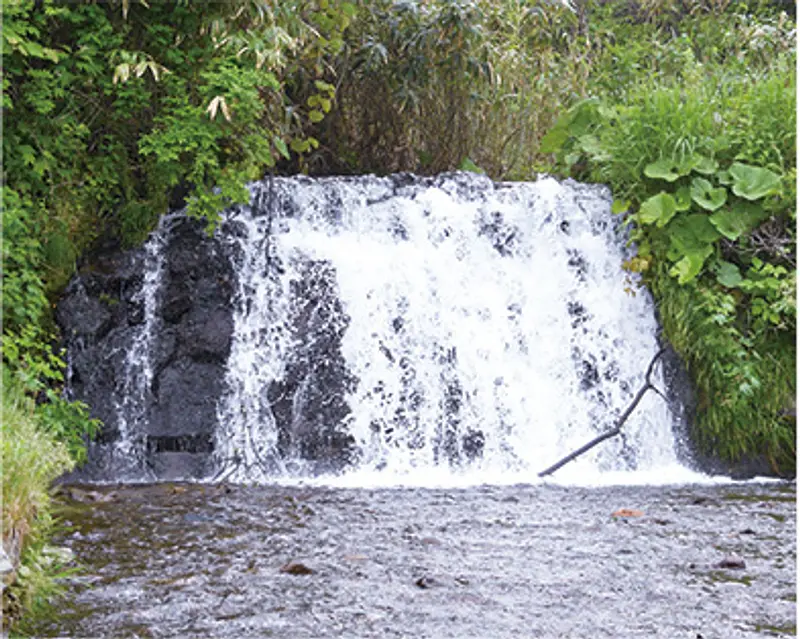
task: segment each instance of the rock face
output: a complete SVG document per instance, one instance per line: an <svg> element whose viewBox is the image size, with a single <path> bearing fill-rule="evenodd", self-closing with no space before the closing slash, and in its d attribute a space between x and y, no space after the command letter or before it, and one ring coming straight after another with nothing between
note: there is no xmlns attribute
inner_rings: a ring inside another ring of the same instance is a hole
<svg viewBox="0 0 800 639"><path fill-rule="evenodd" d="M90 445L89 464L78 472L79 479L165 478L204 475L208 454L212 451L217 402L222 392L233 327L231 307L233 272L222 242L207 236L199 223L180 217L166 218L157 238L141 249L99 258L69 284L57 308L57 319L63 333L69 359L68 382L73 396L90 404L92 415L104 421L100 437ZM146 274L156 266L159 275L148 282Z"/></svg>

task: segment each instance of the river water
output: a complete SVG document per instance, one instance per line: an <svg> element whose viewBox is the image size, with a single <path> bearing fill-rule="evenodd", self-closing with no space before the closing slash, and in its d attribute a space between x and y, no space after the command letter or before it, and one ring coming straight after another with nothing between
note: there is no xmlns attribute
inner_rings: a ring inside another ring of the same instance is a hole
<svg viewBox="0 0 800 639"><path fill-rule="evenodd" d="M85 568L66 583L67 595L54 616L31 629L38 637L429 637L433 638L608 637L720 638L794 636L796 620L796 496L794 483L703 483L662 486L570 486L550 483L439 488L405 487L365 489L308 484L256 486L181 484L68 488L62 498L65 530L58 542L72 549ZM717 565L732 554L744 561L744 568L722 568ZM638 516L613 516L621 508L639 511Z"/></svg>

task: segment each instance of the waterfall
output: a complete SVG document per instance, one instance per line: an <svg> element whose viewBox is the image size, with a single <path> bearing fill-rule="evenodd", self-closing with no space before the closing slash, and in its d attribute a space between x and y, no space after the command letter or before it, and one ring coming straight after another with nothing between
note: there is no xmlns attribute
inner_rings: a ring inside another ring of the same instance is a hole
<svg viewBox="0 0 800 639"><path fill-rule="evenodd" d="M158 316L158 296L162 281L164 260L164 252L168 237L170 216L164 216L158 226L145 243L143 273L141 288L133 295L133 301L141 310L144 319L134 327L131 342L125 350L121 374L118 378L112 401L115 411L118 434L109 453L109 465L115 469L121 479L130 478L139 479L152 477L145 463L146 459L148 408L152 401L153 365L153 346L160 327Z"/></svg>
<svg viewBox="0 0 800 639"><path fill-rule="evenodd" d="M612 425L643 382L645 368L659 346L652 298L621 265L627 255L624 236L611 214L608 189L545 178L532 183L494 183L482 176L460 173L425 179L408 176L310 179L280 178L251 185L251 204L228 210L217 235L225 242L238 280L233 301L233 333L222 397L218 403L214 455L216 477L253 482L328 471L373 472L399 478L434 472L476 477L529 477ZM663 400L651 393L626 423L623 436L609 441L571 465L571 472L652 471L677 465L672 418Z"/></svg>

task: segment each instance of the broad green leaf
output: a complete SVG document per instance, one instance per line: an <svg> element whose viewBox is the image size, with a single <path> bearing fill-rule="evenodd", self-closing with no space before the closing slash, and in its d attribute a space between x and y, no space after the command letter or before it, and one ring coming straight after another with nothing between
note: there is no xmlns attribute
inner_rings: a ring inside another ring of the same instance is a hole
<svg viewBox="0 0 800 639"><path fill-rule="evenodd" d="M688 211L691 207L691 193L688 186L682 186L675 192L674 196L676 203L676 209L680 212Z"/></svg>
<svg viewBox="0 0 800 639"><path fill-rule="evenodd" d="M469 157L465 157L462 161L459 166L459 170L476 173L484 174L486 172L473 162Z"/></svg>
<svg viewBox="0 0 800 639"><path fill-rule="evenodd" d="M672 247L678 250L680 255L685 255L695 252L703 251L721 236L711 224L707 215L703 214L692 214L674 219L667 228L667 232Z"/></svg>
<svg viewBox="0 0 800 639"><path fill-rule="evenodd" d="M615 199L612 204L611 209L612 214L618 215L627 212L630 208L630 200L621 200Z"/></svg>
<svg viewBox="0 0 800 639"><path fill-rule="evenodd" d="M736 288L743 280L739 269L736 265L726 261L719 261L715 268L717 279L719 283L728 288Z"/></svg>
<svg viewBox="0 0 800 639"><path fill-rule="evenodd" d="M748 233L770 215L757 205L746 202L735 202L729 209L718 211L709 217L710 222L722 235L731 240L735 240Z"/></svg>
<svg viewBox="0 0 800 639"><path fill-rule="evenodd" d="M716 177L718 182L723 185L730 186L733 182L733 178L728 169L721 171L716 172Z"/></svg>
<svg viewBox="0 0 800 639"><path fill-rule="evenodd" d="M298 153L303 153L309 150L310 145L308 141L300 138L293 138L290 143L290 148L294 151Z"/></svg>
<svg viewBox="0 0 800 639"><path fill-rule="evenodd" d="M569 139L570 135L566 127L559 127L558 124L549 130L543 137L540 143L540 151L546 154L559 152L565 142Z"/></svg>
<svg viewBox="0 0 800 639"><path fill-rule="evenodd" d="M693 166L692 170L703 175L713 175L718 169L718 163L713 159L705 156L695 155L693 159Z"/></svg>
<svg viewBox="0 0 800 639"><path fill-rule="evenodd" d="M643 202L637 215L639 222L643 224L649 224L656 223L658 227L662 227L670 221L677 211L675 199L669 194L662 191Z"/></svg>
<svg viewBox="0 0 800 639"><path fill-rule="evenodd" d="M601 144L597 137L595 135L587 134L579 137L577 141L577 146L594 160L597 161L606 161L611 157Z"/></svg>
<svg viewBox="0 0 800 639"><path fill-rule="evenodd" d="M325 91L332 95L335 91L335 87L328 83L320 80L316 80L314 84L316 88L320 91Z"/></svg>
<svg viewBox="0 0 800 639"><path fill-rule="evenodd" d="M703 178L693 178L691 185L691 197L701 207L709 211L715 211L725 204L727 197L727 191L724 187L714 188L712 184L707 180Z"/></svg>
<svg viewBox="0 0 800 639"><path fill-rule="evenodd" d="M567 124L567 128L570 135L578 137L589 132L589 128L598 121L598 106L599 100L596 98L587 98L574 105L569 111L570 117Z"/></svg>
<svg viewBox="0 0 800 639"><path fill-rule="evenodd" d="M28 40L22 42L20 48L28 55L39 58L44 58L44 48L39 44L33 41Z"/></svg>
<svg viewBox="0 0 800 639"><path fill-rule="evenodd" d="M273 136L273 142L275 147L282 156L286 159L290 159L289 151L286 144L282 139L277 136Z"/></svg>
<svg viewBox="0 0 800 639"><path fill-rule="evenodd" d="M317 110L313 110L309 112L309 120L313 123L317 123L323 120L324 116L323 112Z"/></svg>
<svg viewBox="0 0 800 639"><path fill-rule="evenodd" d="M670 159L661 159L645 166L644 171L644 176L655 179L661 179L671 183L675 181L681 176L677 169L676 163Z"/></svg>
<svg viewBox="0 0 800 639"><path fill-rule="evenodd" d="M781 183L781 176L765 168L752 166L740 163L735 163L728 169L733 179L733 191L736 195L752 201L777 192Z"/></svg>
<svg viewBox="0 0 800 639"><path fill-rule="evenodd" d="M712 243L716 241L720 238L719 232L711 223L708 215L701 213L687 215L684 219L686 226L701 243Z"/></svg>
<svg viewBox="0 0 800 639"><path fill-rule="evenodd" d="M713 252L713 248L709 244L705 247L688 253L670 269L670 274L678 278L679 284L685 284L694 279L701 271L707 257Z"/></svg>
<svg viewBox="0 0 800 639"><path fill-rule="evenodd" d="M694 168L697 156L693 154L686 156L682 156L681 159L675 162L675 169L680 176L685 176L690 174Z"/></svg>

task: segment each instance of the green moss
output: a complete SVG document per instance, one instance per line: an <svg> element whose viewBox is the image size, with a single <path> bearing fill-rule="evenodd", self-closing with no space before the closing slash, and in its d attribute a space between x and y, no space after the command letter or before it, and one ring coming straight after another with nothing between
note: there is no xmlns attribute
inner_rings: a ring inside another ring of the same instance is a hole
<svg viewBox="0 0 800 639"><path fill-rule="evenodd" d="M712 583L737 583L750 587L754 578L754 577L747 575L737 575L737 574L725 571L712 571L706 574Z"/></svg>
<svg viewBox="0 0 800 639"><path fill-rule="evenodd" d="M797 632L796 624L775 625L765 624L755 624L754 628L756 632L762 633L766 633L772 636L796 636Z"/></svg>

